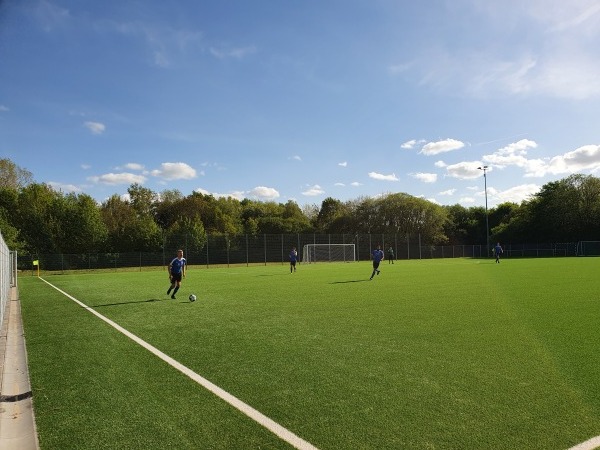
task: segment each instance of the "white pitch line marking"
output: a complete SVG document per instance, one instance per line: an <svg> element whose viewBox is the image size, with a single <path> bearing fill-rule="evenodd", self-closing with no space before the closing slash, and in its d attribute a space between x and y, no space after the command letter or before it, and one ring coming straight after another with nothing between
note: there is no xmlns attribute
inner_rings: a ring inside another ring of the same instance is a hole
<svg viewBox="0 0 600 450"><path fill-rule="evenodd" d="M188 368L114 322L59 288L44 279L40 277L40 279L62 294L93 314L161 359L211 392L285 441L299 450L319 450L315 446L301 438L289 430L282 426L252 407Z"/></svg>
<svg viewBox="0 0 600 450"><path fill-rule="evenodd" d="M577 445L572 447L567 450L591 450L596 449L600 447L600 436L597 436Z"/></svg>

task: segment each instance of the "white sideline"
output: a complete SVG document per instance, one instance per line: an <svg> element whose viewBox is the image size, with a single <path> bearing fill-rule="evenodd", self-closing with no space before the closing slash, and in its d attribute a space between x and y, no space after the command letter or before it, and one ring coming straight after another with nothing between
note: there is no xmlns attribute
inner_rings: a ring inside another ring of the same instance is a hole
<svg viewBox="0 0 600 450"><path fill-rule="evenodd" d="M258 423L291 445L300 450L319 450L315 446L304 440L263 414L185 366L167 355L109 319L49 282L40 277L40 279L99 318L155 355L214 394Z"/></svg>
<svg viewBox="0 0 600 450"><path fill-rule="evenodd" d="M596 449L600 447L600 436L597 436L577 445L572 447L567 450L591 450Z"/></svg>

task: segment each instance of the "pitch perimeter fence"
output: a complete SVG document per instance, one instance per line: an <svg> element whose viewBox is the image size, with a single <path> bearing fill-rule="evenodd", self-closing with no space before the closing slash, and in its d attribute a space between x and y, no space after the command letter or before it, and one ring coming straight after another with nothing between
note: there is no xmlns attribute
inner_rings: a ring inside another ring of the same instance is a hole
<svg viewBox="0 0 600 450"><path fill-rule="evenodd" d="M10 300L11 292L11 288L17 285L16 267L17 263L17 256L15 252L10 251L0 232L0 329L4 335L4 322L6 307Z"/></svg>
<svg viewBox="0 0 600 450"><path fill-rule="evenodd" d="M61 272L75 270L119 269L167 266L178 248L183 249L189 265L212 267L211 266L285 264L289 262L288 256L292 247L296 247L301 261L304 244L355 244L355 261L366 261L370 259L372 250L379 244L389 258L389 247L393 249L395 259L402 260L444 258L483 258L492 256L492 250L483 245L432 245L422 242L420 235L412 236L396 234L265 234L232 236L220 235L208 235L205 243L200 249L186 245L189 240L182 236L178 244L158 252L95 253L73 254L50 254L20 255L18 259L18 269L22 271L33 270L32 261L38 261L40 270ZM503 257L543 257L576 256L577 243L564 243L560 244L505 244Z"/></svg>

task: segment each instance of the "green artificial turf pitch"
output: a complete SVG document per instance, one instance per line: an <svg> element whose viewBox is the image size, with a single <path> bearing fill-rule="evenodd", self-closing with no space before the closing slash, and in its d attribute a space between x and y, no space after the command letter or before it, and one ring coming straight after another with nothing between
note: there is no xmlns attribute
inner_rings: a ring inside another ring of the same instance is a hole
<svg viewBox="0 0 600 450"><path fill-rule="evenodd" d="M209 269L190 267L175 301L167 297L168 279L164 271L54 275L45 279L320 449L566 449L600 434L600 280L600 258L559 258L502 260L453 259L382 262L380 275L369 281L371 266L369 262L302 265L292 275L287 265ZM37 278L21 277L19 285L37 426L42 449L153 448L268 449L291 448L288 444ZM191 292L199 297L194 304L186 299Z"/></svg>

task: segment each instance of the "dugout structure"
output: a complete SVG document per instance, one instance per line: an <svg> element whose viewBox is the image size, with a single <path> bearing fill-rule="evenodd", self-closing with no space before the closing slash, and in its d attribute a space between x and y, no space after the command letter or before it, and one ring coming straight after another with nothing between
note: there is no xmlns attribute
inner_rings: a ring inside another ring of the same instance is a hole
<svg viewBox="0 0 600 450"><path fill-rule="evenodd" d="M355 244L305 244L303 248L302 257L302 262L305 263L328 262L356 262L356 257Z"/></svg>

